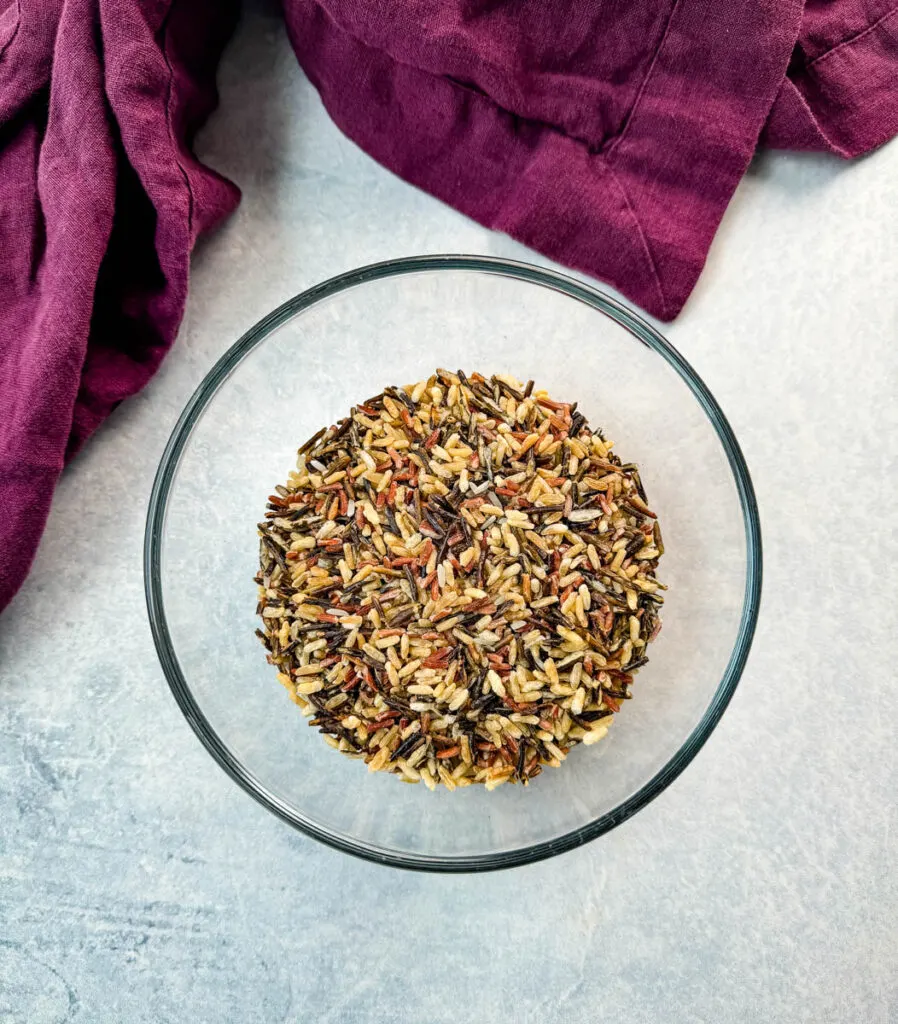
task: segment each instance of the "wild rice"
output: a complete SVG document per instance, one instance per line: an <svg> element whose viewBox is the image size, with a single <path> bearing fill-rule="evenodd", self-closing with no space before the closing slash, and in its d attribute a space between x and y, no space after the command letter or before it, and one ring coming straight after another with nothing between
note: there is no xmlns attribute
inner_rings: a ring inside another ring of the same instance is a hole
<svg viewBox="0 0 898 1024"><path fill-rule="evenodd" d="M480 783L491 789L508 781L528 783L546 765L559 766L574 745L595 743L606 734L660 625L661 585L654 577L664 542L635 465L622 464L601 432L593 432L576 407L508 377L438 371L425 382L388 390L353 408L349 417L311 437L299 450L296 472L271 495L260 531L259 635L289 694L333 747L408 782L453 788Z"/></svg>

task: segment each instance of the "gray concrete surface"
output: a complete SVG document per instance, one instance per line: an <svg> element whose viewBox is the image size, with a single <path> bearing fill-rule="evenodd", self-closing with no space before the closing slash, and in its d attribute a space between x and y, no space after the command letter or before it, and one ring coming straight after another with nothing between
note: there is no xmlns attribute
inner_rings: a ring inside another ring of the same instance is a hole
<svg viewBox="0 0 898 1024"><path fill-rule="evenodd" d="M674 786L626 825L581 850L533 867L475 877L418 876L359 862L292 833L231 783L199 745L168 692L151 643L142 594L141 550L146 501L161 450L184 402L216 357L247 327L287 296L339 271L374 260L421 252L464 251L540 260L508 239L487 232L384 172L335 130L292 57L274 9L252 5L222 67L222 108L199 141L202 156L241 184L245 200L231 222L197 251L189 308L178 345L146 392L119 409L64 477L32 576L0 623L0 1023L280 1022L442 1024L471 1021L739 1024L743 1022L886 1023L898 1020L896 833L897 616L891 563L898 553L898 286L898 143L850 167L825 159L769 153L755 163L728 211L700 285L681 318L666 331L713 389L741 441L759 493L766 544L766 592L755 648L735 701L705 749Z"/></svg>

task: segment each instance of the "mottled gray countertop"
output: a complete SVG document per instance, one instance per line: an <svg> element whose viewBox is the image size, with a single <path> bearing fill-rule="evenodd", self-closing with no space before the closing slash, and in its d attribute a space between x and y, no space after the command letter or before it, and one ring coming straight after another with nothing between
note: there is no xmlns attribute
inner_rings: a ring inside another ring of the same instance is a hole
<svg viewBox="0 0 898 1024"><path fill-rule="evenodd" d="M754 477L765 531L766 587L756 644L733 704L702 753L669 790L625 825L578 851L531 867L469 878L410 874L354 860L292 832L241 792L203 751L171 697L156 658L144 610L141 550L147 496L164 443L184 403L211 364L236 336L284 298L335 273L372 261L419 252L465 251L539 260L507 238L487 232L381 170L333 128L293 59L274 11L256 6L249 11L222 68L222 107L200 139L200 153L245 190L240 210L196 255L189 308L178 344L147 391L118 410L63 478L33 574L0 624L0 1022L427 1022L792 1022L882 1024L898 1020L898 881L896 853L898 615L892 569L898 553L898 143L851 167L826 159L768 153L755 163L729 209L697 291L668 335L704 377L732 422Z"/></svg>

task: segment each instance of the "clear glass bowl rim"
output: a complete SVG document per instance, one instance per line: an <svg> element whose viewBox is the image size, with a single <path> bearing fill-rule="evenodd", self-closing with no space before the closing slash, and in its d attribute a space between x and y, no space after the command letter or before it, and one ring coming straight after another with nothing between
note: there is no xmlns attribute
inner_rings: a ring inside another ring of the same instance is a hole
<svg viewBox="0 0 898 1024"><path fill-rule="evenodd" d="M720 720L733 695L749 655L759 613L762 578L762 547L758 506L747 465L731 427L710 391L684 357L652 326L632 310L595 287L555 271L495 257L463 255L432 255L399 258L361 267L322 282L283 303L247 331L213 366L185 406L163 452L150 495L144 542L144 578L147 607L153 639L165 676L177 703L197 736L222 769L260 804L298 830L334 848L374 862L409 869L439 872L473 872L506 868L542 860L589 842L627 820L669 786L692 761ZM682 379L707 415L726 453L740 500L747 546L747 571L739 631L727 667L704 714L675 755L635 793L608 813L555 839L495 853L451 857L437 857L381 847L337 833L299 814L292 806L267 789L225 745L202 712L179 665L166 620L161 581L161 554L167 503L179 462L194 427L210 401L246 356L280 326L317 303L365 283L412 274L458 270L495 275L541 286L573 298L603 313L664 359Z"/></svg>

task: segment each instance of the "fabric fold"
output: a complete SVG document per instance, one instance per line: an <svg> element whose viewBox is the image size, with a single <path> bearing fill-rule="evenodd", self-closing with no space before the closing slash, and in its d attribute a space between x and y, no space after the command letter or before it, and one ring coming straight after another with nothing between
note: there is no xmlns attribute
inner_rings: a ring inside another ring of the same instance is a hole
<svg viewBox="0 0 898 1024"><path fill-rule="evenodd" d="M18 0L0 14L0 609L6 604L27 574L48 514L53 490L64 464L119 402L144 386L173 342L185 305L190 251L199 230L215 223L237 204L237 190L196 162L189 152L189 139L215 103L214 68L235 20L236 6L203 0Z"/></svg>
<svg viewBox="0 0 898 1024"><path fill-rule="evenodd" d="M285 0L285 15L293 48L337 125L370 155L402 177L491 228L501 230L563 264L606 281L654 315L669 321L679 312L695 284L720 219L749 162L784 77L801 19L801 0L775 0L719 7L700 0L680 0L662 6L665 16L648 40L619 29L604 42L616 41L617 50L602 49L601 61L593 59L589 36L566 40L567 63L554 50L550 67L533 59L522 41L548 37L546 20L569 26L561 11L528 1L516 6L512 24L491 17L495 5L457 0L428 0L398 7L389 35L371 7L348 0ZM563 103L575 78L588 104ZM458 81L460 49L468 67L468 84ZM592 30L594 22L581 18L580 30ZM637 5L632 9L635 23L644 15ZM570 6L601 11L602 4Z"/></svg>
<svg viewBox="0 0 898 1024"><path fill-rule="evenodd" d="M822 0L808 0L799 37L791 63L761 141L770 148L831 152L843 158L854 158L872 151L898 134L898 4L873 0L862 3L849 2L827 3Z"/></svg>

